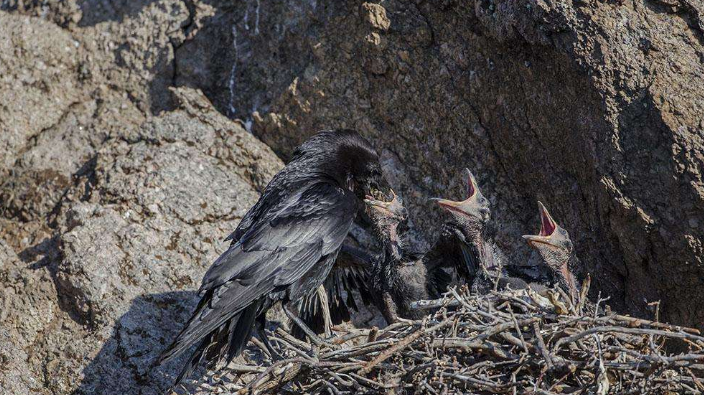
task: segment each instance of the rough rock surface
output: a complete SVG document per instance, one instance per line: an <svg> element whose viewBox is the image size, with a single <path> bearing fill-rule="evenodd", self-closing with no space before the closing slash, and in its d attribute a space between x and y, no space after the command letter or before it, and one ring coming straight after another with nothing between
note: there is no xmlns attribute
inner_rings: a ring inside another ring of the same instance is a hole
<svg viewBox="0 0 704 395"><path fill-rule="evenodd" d="M194 20L186 1L77 2L73 1L21 2L1 1L0 10L0 180L0 367L0 392L23 394L114 393L161 393L172 380L176 364L151 372L146 368L187 319L195 299L193 293L206 267L227 245L223 241L282 163L276 155L240 125L219 114L199 92L187 89L171 92L175 48L185 39Z"/></svg>
<svg viewBox="0 0 704 395"><path fill-rule="evenodd" d="M252 121L252 131L283 157L314 130L341 125L360 129L380 148L413 214L430 239L440 211L428 209L427 196L458 196L457 175L463 165L472 168L491 201L500 243L518 265L527 262L528 249L519 237L538 228L536 202L539 198L571 234L586 270L594 277L594 290L610 295L616 308L649 315L647 303L659 300L666 320L700 327L704 317L703 257L704 185L702 181L704 109L704 5L696 1L530 1L496 0L425 2L281 2L246 1L232 9L216 2L221 11L202 31L177 51L177 64L192 64L192 55L210 60L198 69L179 67L176 80L201 87L223 112Z"/></svg>
<svg viewBox="0 0 704 395"><path fill-rule="evenodd" d="M0 392L10 394L26 395L41 389L43 386L36 373L30 369L28 358L25 348L30 344L26 341L36 336L36 327L41 326L45 311L40 310L44 308L52 309L42 302L41 292L46 290L46 282L41 279L35 281L31 278L31 285L36 291L21 284L23 277L20 268L22 264L19 258L5 241L0 238L0 279L4 289L0 293L0 324L11 320L13 315L21 314L21 320L12 327L0 326L0 362L3 366L0 377ZM29 295L22 291L29 290Z"/></svg>
<svg viewBox="0 0 704 395"><path fill-rule="evenodd" d="M0 392L21 394L160 393L169 382L176 364L151 372L147 365L185 321L194 302L192 293L205 269L225 246L222 241L282 162L245 127L285 159L293 147L318 128L357 127L382 151L383 165L428 241L442 216L425 201L430 196L460 197L460 168L471 167L492 204L498 242L515 265L528 263L529 250L518 236L538 229L536 199L543 201L559 223L569 230L597 290L610 295L616 308L647 315L647 303L661 299L661 318L677 323L702 326L703 310L704 143L704 6L696 0L601 1L485 0L426 2L275 1L175 0L0 0ZM193 88L201 90L217 110Z"/></svg>
<svg viewBox="0 0 704 395"><path fill-rule="evenodd" d="M39 388L49 393L160 393L171 383L176 364L165 370L148 370L152 361L188 318L196 299L194 293L205 270L227 245L222 240L255 201L268 180L282 165L274 153L241 127L219 114L199 92L186 89L174 91L180 103L177 110L152 117L131 132L105 142L65 192L56 215L56 230L53 237L23 251L21 261L7 245L3 243L0 298L3 313L0 317L0 336L14 338L13 345L29 355L3 350L3 354L11 355L10 374L1 376L0 383L12 389ZM21 380L14 374L23 367L31 374Z"/></svg>
<svg viewBox="0 0 704 395"><path fill-rule="evenodd" d="M188 317L196 299L192 290L198 286L204 271L226 246L222 240L256 200L266 181L279 169L281 163L271 151L242 128L216 112L202 96L192 91L178 91L184 110L165 113L149 120L133 134L107 144L98 153L93 174L88 182L90 197L68 207L60 238L62 258L57 267L56 285L63 303L76 320L92 330L94 335L107 341L86 369L80 392L123 393L144 378L152 361ZM70 372L75 361L60 360L58 368ZM157 388L163 388L173 377L159 376ZM85 347L95 353L95 339L90 339ZM153 380L148 380L145 388L153 388Z"/></svg>
<svg viewBox="0 0 704 395"><path fill-rule="evenodd" d="M171 381L175 365L149 373L149 364L187 319L195 299L191 289L196 288L205 269L226 245L220 240L231 231L281 164L275 154L238 124L219 114L201 94L193 90L163 91L139 98L156 79L131 77L135 67L113 67L114 79L87 75L116 61L109 54L96 61L90 45L106 45L95 41L91 26L81 42L51 23L34 18L0 13L2 42L3 92L7 92L0 107L3 133L0 201L3 213L0 249L0 321L1 355L0 393L160 393ZM153 100L167 102L176 109L156 116L151 113ZM188 12L184 4L174 3L172 9L183 11L175 20L188 20ZM127 32L129 26L107 24L106 29ZM139 52L134 58L142 63L151 55ZM167 29L156 20L150 30ZM153 63L168 61L168 51ZM163 40L171 49L173 37ZM152 14L138 16L148 21ZM171 80L161 72L159 78Z"/></svg>
<svg viewBox="0 0 704 395"><path fill-rule="evenodd" d="M56 123L78 97L77 78L72 78L70 74L75 72L78 61L76 47L78 43L67 33L50 23L42 21L34 21L29 18L19 18L0 15L1 34L0 40L0 88L4 94L0 97L0 128L3 132L0 136L0 168L4 170L11 166L17 155L26 149L25 144L45 129Z"/></svg>

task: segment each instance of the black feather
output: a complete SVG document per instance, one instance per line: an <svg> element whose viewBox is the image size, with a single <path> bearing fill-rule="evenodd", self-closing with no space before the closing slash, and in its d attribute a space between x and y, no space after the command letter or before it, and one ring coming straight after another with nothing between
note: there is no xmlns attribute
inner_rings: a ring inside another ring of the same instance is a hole
<svg viewBox="0 0 704 395"><path fill-rule="evenodd" d="M292 160L269 183L258 202L248 211L236 229L227 239L232 241L230 248L217 259L205 274L199 293L201 300L194 314L169 348L163 352L160 361L167 361L196 344L197 348L182 371L178 381L187 376L203 359L211 366L236 357L242 350L250 337L254 322L275 302L294 302L311 294L326 278L343 240L346 236L361 204L359 198L369 193L369 189L381 185L378 157L368 142L352 130L322 132L314 136L297 149Z"/></svg>
<svg viewBox="0 0 704 395"><path fill-rule="evenodd" d="M347 245L343 245L332 268L323 285L327 294L330 319L333 326L351 320L351 310L360 311L355 298L358 294L366 306L372 301L369 286L369 274L374 257L361 249ZM319 296L315 293L299 306L299 316L315 333L320 334L325 331L324 313ZM295 325L291 333L299 339L305 339L305 333Z"/></svg>

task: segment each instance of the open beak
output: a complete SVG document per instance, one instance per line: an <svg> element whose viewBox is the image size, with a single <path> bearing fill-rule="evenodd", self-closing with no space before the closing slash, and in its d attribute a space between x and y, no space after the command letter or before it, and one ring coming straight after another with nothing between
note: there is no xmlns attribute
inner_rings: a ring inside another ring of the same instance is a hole
<svg viewBox="0 0 704 395"><path fill-rule="evenodd" d="M431 200L435 201L439 206L447 210L459 212L463 214L468 215L468 213L462 208L464 201L459 202L440 198L431 198Z"/></svg>
<svg viewBox="0 0 704 395"><path fill-rule="evenodd" d="M441 207L450 211L455 211L467 215L471 215L473 214L467 210L472 205L472 201L479 189L475 178L469 169L465 168L463 173L467 184L467 198L462 201L455 201L439 198L430 198L434 201Z"/></svg>
<svg viewBox="0 0 704 395"><path fill-rule="evenodd" d="M541 202L538 202L541 221L541 227L538 235L526 235L522 236L531 246L536 247L536 243L541 243L556 247L558 246L552 242L552 237L557 227L557 225L545 207Z"/></svg>
<svg viewBox="0 0 704 395"><path fill-rule="evenodd" d="M392 200L388 202L378 200L371 196L367 196L364 201L370 208L376 211L385 216L390 216L403 217L403 206L394 191L390 190Z"/></svg>

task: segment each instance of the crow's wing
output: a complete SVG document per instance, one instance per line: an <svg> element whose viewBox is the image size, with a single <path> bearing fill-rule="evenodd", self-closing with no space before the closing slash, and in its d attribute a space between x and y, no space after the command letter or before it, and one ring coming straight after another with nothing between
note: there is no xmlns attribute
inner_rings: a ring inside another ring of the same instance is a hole
<svg viewBox="0 0 704 395"><path fill-rule="evenodd" d="M357 312L358 308L353 296L353 291L358 292L364 304L367 305L372 301L370 285L370 275L373 263L376 257L370 253L357 247L343 245L337 259L331 271L326 280L325 285L330 301L331 313L333 317L333 323L339 324L342 320L334 318L340 314L346 317L345 320L349 320L349 313L344 311L335 312L334 309L346 310L350 307ZM343 290L347 297L343 299Z"/></svg>
<svg viewBox="0 0 704 395"><path fill-rule="evenodd" d="M472 244L460 242L460 247L462 255L464 266L457 268L460 273L464 276L466 281L470 281L480 272L482 267L481 260L481 256L479 250Z"/></svg>
<svg viewBox="0 0 704 395"><path fill-rule="evenodd" d="M199 292L202 296L207 291L233 280L245 285L275 273L278 280L276 286L290 284L292 278L297 278L322 257L338 250L354 219L356 211L357 199L352 193L325 182L319 182L302 189L277 204L250 226L248 230L241 235L238 242L217 259L205 275ZM299 260L304 260L309 265L292 265ZM313 261L306 254L315 254L319 257Z"/></svg>
<svg viewBox="0 0 704 395"><path fill-rule="evenodd" d="M269 186L272 188L267 188L256 204L249 209L234 231L223 240L226 241L231 240L231 245L236 244L245 233L251 228L252 224L258 220L268 212L268 208L273 204L285 200L285 196L288 189L283 187L277 187L276 179L280 176L281 172L274 177Z"/></svg>
<svg viewBox="0 0 704 395"><path fill-rule="evenodd" d="M199 293L203 299L196 311L174 343L162 356L163 361L191 346L257 299L298 280L325 256L336 253L352 224L357 210L357 200L353 193L326 182L317 182L309 185L270 206L270 210L262 215L240 236L239 240L217 259L205 275Z"/></svg>
<svg viewBox="0 0 704 395"><path fill-rule="evenodd" d="M359 310L355 297L358 293L365 306L372 302L372 298L369 286L370 274L374 258L371 254L358 248L343 244L339 253L328 275L323 283L327 298L327 303L323 303L319 293L315 292L302 299L299 306L299 317L315 332L321 335L325 330L325 309L328 309L332 324L336 325L351 319L350 310ZM292 331L293 336L300 339L305 339L305 333L297 326L293 326Z"/></svg>

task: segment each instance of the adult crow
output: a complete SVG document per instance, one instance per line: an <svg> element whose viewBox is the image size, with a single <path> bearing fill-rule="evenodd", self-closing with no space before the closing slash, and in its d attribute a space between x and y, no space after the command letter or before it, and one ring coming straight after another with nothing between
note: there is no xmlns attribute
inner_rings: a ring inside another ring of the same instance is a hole
<svg viewBox="0 0 704 395"><path fill-rule="evenodd" d="M269 349L274 355L264 332L265 312L277 302L282 302L287 315L292 315L286 305L314 293L327 276L343 241L363 204L361 199L378 193L383 180L377 154L367 140L351 129L319 132L297 148L292 159L269 183L259 200L246 214L236 229L226 240L232 239L232 245L213 264L206 273L198 293L201 298L196 310L174 342L162 354L158 362L164 362L198 344L196 349L178 377L176 385L199 363L205 359L209 367L227 363L242 352L255 327Z"/></svg>

